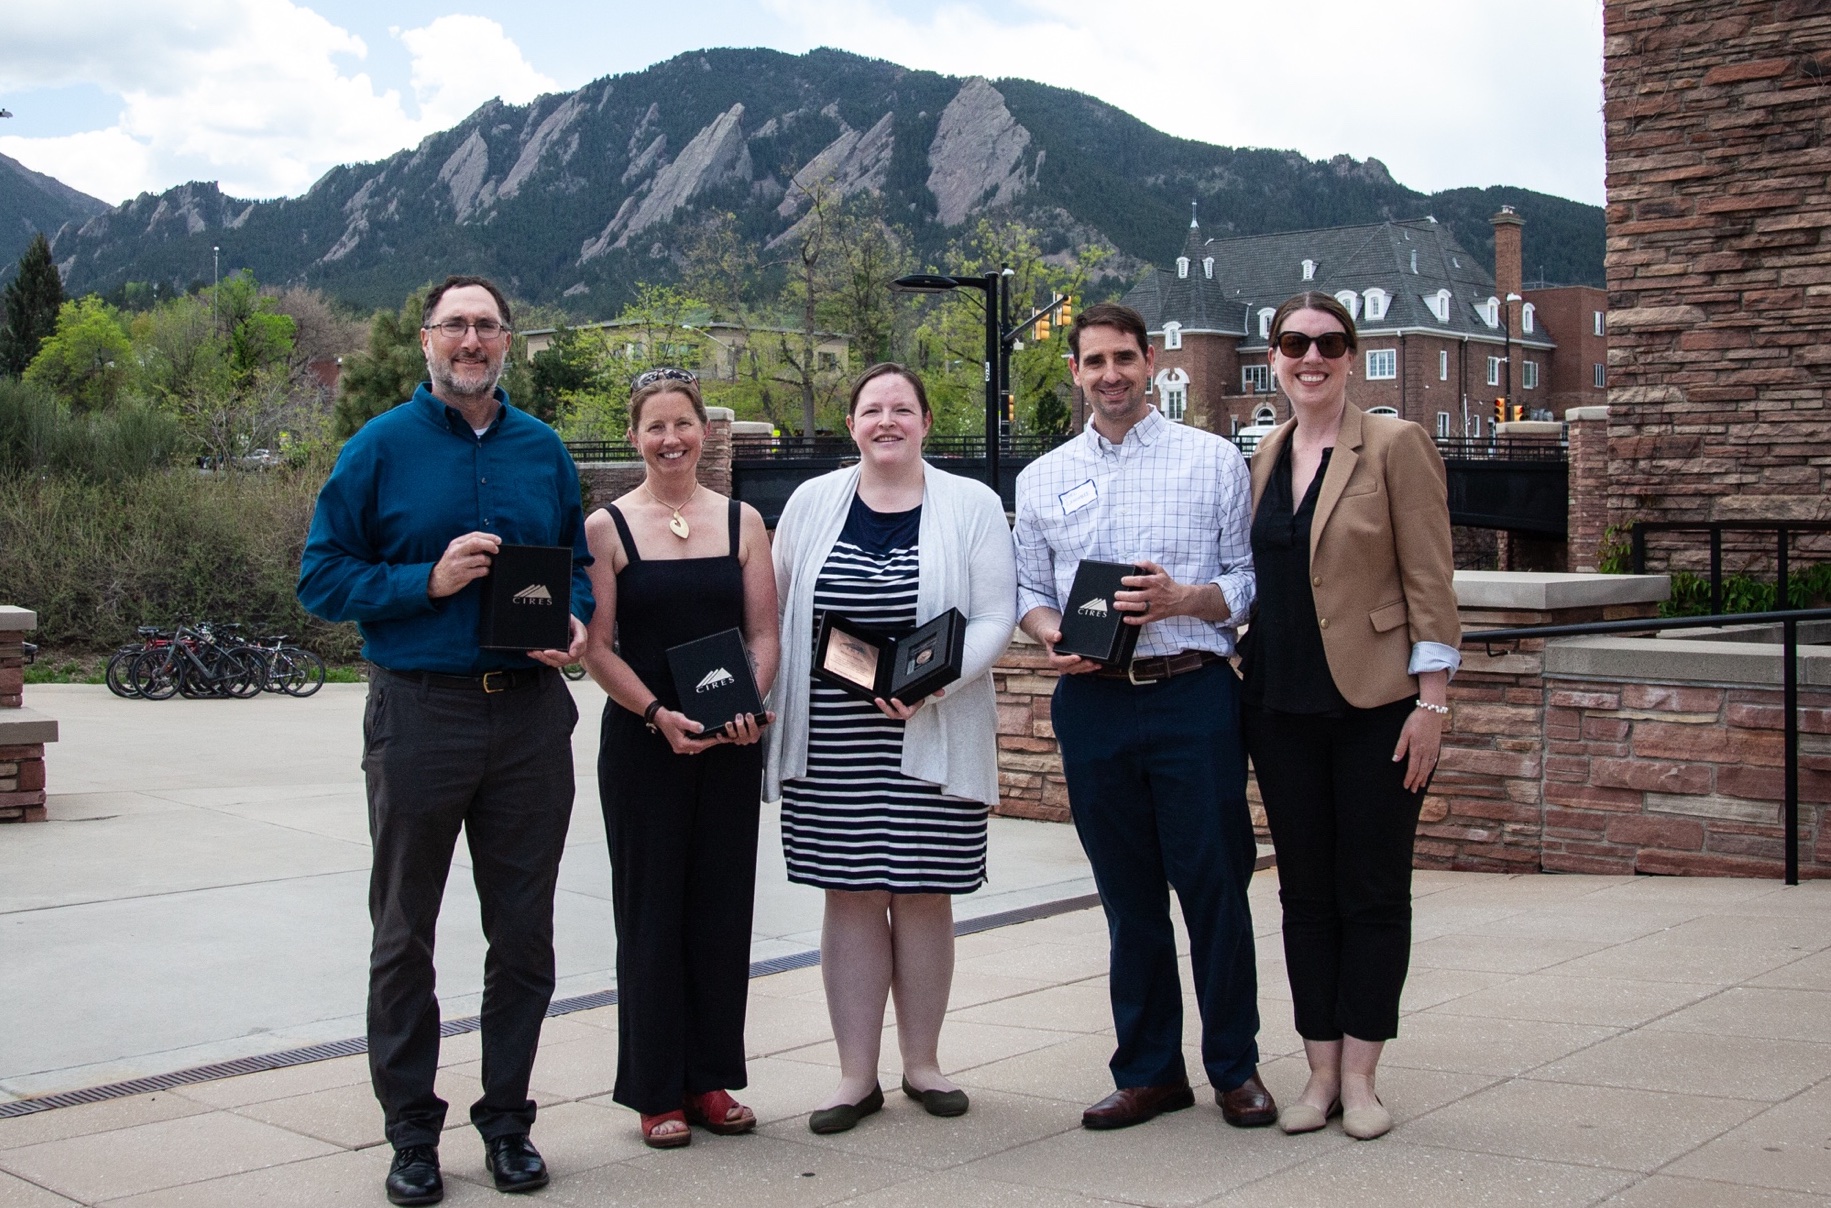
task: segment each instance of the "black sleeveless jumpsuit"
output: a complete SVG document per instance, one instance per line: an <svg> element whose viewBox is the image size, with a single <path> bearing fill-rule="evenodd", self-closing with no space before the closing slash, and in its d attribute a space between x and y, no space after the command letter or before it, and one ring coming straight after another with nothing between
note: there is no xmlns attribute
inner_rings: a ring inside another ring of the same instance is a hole
<svg viewBox="0 0 1831 1208"><path fill-rule="evenodd" d="M675 755L664 736L649 732L640 716L609 700L603 713L598 777L613 879L613 905L618 944L619 1058L614 1100L648 1115L679 1109L686 1094L746 1086L744 1035L763 754L762 744L717 746L697 755ZM643 561L620 510L608 507L629 560L617 577L617 639L621 656L668 709L679 704L665 652L670 647L744 624L743 576L738 557L740 503L730 501L727 556Z"/></svg>

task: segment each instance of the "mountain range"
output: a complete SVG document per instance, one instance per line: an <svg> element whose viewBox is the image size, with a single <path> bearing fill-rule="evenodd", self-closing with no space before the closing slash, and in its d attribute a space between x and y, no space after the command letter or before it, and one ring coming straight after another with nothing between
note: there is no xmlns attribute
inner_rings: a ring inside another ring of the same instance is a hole
<svg viewBox="0 0 1831 1208"><path fill-rule="evenodd" d="M80 224L109 210L107 203L76 190L51 177L31 170L10 157L0 154L0 263L10 269L36 232L54 234L67 224Z"/></svg>
<svg viewBox="0 0 1831 1208"><path fill-rule="evenodd" d="M1094 97L1021 79L958 78L822 48L797 57L761 49L710 49L516 106L490 101L457 125L380 162L336 166L299 197L249 202L196 181L110 209L71 190L45 194L38 211L19 210L10 176L0 171L0 230L56 229L53 250L70 292L110 292L131 281L182 284L210 277L212 246L221 246L223 271L247 266L264 282L312 285L360 306L395 306L409 290L456 270L490 274L518 296L595 318L614 314L639 281L671 280L682 248L709 212L728 211L759 246L778 239L806 214L809 188L878 194L887 216L910 230L918 255L932 262L977 214L1007 208L1041 230L1046 253L1094 242L1108 246L1113 288L1177 254L1197 203L1203 232L1213 238L1434 215L1475 256L1491 259L1490 217L1504 202L1524 214L1526 276L1568 283L1602 284L1602 209L1514 187L1466 188L1425 195L1399 184L1377 159L1314 161L1292 151L1228 148L1169 136Z"/></svg>

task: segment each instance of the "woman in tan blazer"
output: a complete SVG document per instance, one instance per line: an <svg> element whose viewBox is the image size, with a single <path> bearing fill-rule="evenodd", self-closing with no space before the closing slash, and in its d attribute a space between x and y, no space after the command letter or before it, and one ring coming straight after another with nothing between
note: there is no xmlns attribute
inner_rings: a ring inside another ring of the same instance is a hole
<svg viewBox="0 0 1831 1208"><path fill-rule="evenodd" d="M1352 317L1335 297L1307 292L1287 301L1272 318L1269 360L1295 416L1262 439L1252 460L1253 546L1258 601L1243 651L1248 744L1277 852L1284 942L1297 1031L1303 1037L1311 1075L1302 1097L1279 1114L1285 1132L1318 1131L1337 1110L1349 1135L1369 1140L1390 1130L1392 1119L1374 1091L1374 1077L1384 1042L1396 1035L1399 999L1409 963L1412 841L1425 788L1436 764L1459 637L1444 467L1432 441L1419 425L1364 413L1347 399L1357 337Z"/></svg>

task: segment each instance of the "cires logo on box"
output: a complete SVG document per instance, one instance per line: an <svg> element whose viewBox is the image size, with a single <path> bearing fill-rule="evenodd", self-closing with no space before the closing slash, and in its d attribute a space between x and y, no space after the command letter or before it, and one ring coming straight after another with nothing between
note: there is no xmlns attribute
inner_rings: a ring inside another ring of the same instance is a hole
<svg viewBox="0 0 1831 1208"><path fill-rule="evenodd" d="M545 584L535 583L523 588L512 596L512 603L534 605L551 606L553 602L551 594Z"/></svg>
<svg viewBox="0 0 1831 1208"><path fill-rule="evenodd" d="M1081 605L1077 611L1080 615L1104 617L1109 616L1109 608L1104 598L1096 597Z"/></svg>
<svg viewBox="0 0 1831 1208"><path fill-rule="evenodd" d="M734 683L736 678L726 669L722 667L717 667L707 673L696 686L695 693L702 693L712 691Z"/></svg>

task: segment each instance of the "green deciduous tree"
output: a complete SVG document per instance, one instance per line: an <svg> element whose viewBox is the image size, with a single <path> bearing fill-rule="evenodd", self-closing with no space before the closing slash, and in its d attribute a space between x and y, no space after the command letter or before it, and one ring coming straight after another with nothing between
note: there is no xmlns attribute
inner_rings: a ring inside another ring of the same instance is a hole
<svg viewBox="0 0 1831 1208"><path fill-rule="evenodd" d="M101 410L114 406L133 368L131 341L118 313L96 296L65 302L59 309L53 333L44 339L24 373L25 379L45 386L74 411Z"/></svg>
<svg viewBox="0 0 1831 1208"><path fill-rule="evenodd" d="M45 236L40 233L35 235L18 262L17 272L4 291L4 313L0 315L0 374L21 376L36 356L42 342L53 333L64 296L61 281Z"/></svg>
<svg viewBox="0 0 1831 1208"><path fill-rule="evenodd" d="M336 439L348 439L369 420L411 397L418 384L426 378L426 363L418 336L425 293L422 289L408 296L398 313L378 312L371 323L367 347L360 353L345 359L332 421Z"/></svg>

